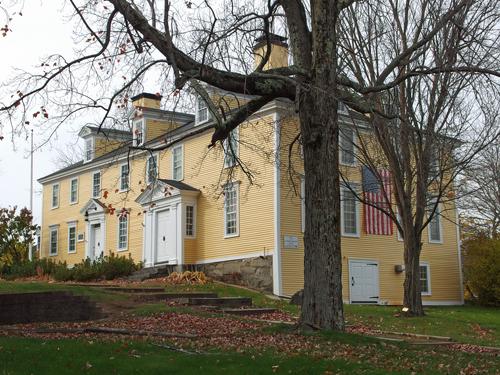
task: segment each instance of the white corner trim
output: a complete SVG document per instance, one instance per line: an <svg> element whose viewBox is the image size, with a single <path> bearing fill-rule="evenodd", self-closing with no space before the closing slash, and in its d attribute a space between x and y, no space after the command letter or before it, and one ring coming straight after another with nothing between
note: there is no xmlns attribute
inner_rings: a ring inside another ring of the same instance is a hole
<svg viewBox="0 0 500 375"><path fill-rule="evenodd" d="M274 127L274 147L275 157L274 164L275 162L274 171L274 248L272 265L273 277L273 294L280 296L282 293L281 256L281 225L280 218L281 214L280 197L280 181L281 177L280 158L280 144L281 140L280 127L280 117L277 111L273 113Z"/></svg>
<svg viewBox="0 0 500 375"><path fill-rule="evenodd" d="M461 246L460 231L459 216L458 211L456 205L455 206L455 210L456 222L455 220L456 225L457 255L458 259L459 275L460 290L461 300L461 304L464 304L464 291L463 274L462 265Z"/></svg>
<svg viewBox="0 0 500 375"><path fill-rule="evenodd" d="M271 250L264 250L266 251L261 250L261 251L243 254L239 255L235 255L222 257L205 259L205 260L196 261L195 264L206 264L220 262L238 260L253 258L255 258L261 256L266 256L273 255L273 260L275 251Z"/></svg>

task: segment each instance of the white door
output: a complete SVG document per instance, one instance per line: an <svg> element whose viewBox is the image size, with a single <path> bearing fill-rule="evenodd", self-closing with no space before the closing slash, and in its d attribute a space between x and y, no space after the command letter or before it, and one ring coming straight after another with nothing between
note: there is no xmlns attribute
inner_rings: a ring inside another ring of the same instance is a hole
<svg viewBox="0 0 500 375"><path fill-rule="evenodd" d="M100 224L96 225L92 225L92 229L93 233L92 238L92 251L93 259L97 259L98 258L102 255L103 251L102 237Z"/></svg>
<svg viewBox="0 0 500 375"><path fill-rule="evenodd" d="M156 262L167 262L173 258L172 254L175 254L175 249L168 245L172 243L170 236L170 233L172 233L170 226L171 226L171 217L170 210L166 210L162 211L159 211L156 216Z"/></svg>
<svg viewBox="0 0 500 375"><path fill-rule="evenodd" d="M350 303L378 303L379 297L379 287L378 264L372 261L366 261L350 260L349 263Z"/></svg>

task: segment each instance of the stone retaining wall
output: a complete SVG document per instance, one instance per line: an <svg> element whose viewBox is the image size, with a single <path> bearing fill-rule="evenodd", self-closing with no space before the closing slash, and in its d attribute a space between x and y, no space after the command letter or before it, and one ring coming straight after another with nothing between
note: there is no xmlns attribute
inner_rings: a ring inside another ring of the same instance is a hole
<svg viewBox="0 0 500 375"><path fill-rule="evenodd" d="M214 279L230 283L242 285L257 289L268 291L272 291L273 287L272 270L272 256L263 256L252 258L196 265L196 269L203 272L208 276Z"/></svg>
<svg viewBox="0 0 500 375"><path fill-rule="evenodd" d="M0 324L8 324L38 322L81 321L95 319L102 317L102 313L95 303L84 296L73 295L72 293L63 291L55 292L42 292L30 293L8 294L0 294Z"/></svg>

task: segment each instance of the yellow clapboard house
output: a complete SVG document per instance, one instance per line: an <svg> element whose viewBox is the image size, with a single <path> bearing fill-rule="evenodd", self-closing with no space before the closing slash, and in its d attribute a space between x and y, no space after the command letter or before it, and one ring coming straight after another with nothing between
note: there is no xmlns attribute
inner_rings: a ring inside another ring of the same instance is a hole
<svg viewBox="0 0 500 375"><path fill-rule="evenodd" d="M84 125L79 134L85 146L84 160L39 179L43 187L43 206L40 255L71 264L109 254L129 256L146 267L170 266L180 268L195 267L213 276L272 291L276 295L290 296L303 287L303 189L300 147L295 140L300 125L292 103L286 100L276 100L266 105L235 130L225 144L209 149L214 124L207 105L199 98L194 115L161 110L160 96L144 93L131 98L137 110L132 119L132 130L99 129ZM390 235L366 234L364 222L364 208L346 189L342 189L341 213L344 297L347 303L401 304L403 293L403 244L396 230ZM428 227L421 257L421 281L424 304L446 305L463 303L461 284L461 265L455 207L448 203ZM343 150L340 158L342 171L352 182L361 184L361 166L348 156L357 150ZM229 109L247 101L248 97L208 88L213 100ZM284 39L276 39L270 61L274 66L287 65ZM353 115L341 109L340 120L343 130L352 126ZM357 133L346 130L341 137L355 137ZM357 114L356 126L363 126L363 116ZM257 62L264 45L256 45ZM344 145L356 144L354 139L347 139ZM228 150L237 155L241 165Z"/></svg>

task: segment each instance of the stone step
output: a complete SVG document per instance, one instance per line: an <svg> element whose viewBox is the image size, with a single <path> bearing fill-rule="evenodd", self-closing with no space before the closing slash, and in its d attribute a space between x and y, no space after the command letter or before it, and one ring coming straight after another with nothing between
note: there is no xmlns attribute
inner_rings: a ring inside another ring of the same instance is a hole
<svg viewBox="0 0 500 375"><path fill-rule="evenodd" d="M143 301L166 300L181 299L185 299L187 303L191 298L217 298L217 293L192 293L137 293L133 294L133 298L137 300Z"/></svg>
<svg viewBox="0 0 500 375"><path fill-rule="evenodd" d="M247 308L241 309L229 308L227 309L222 309L222 312L225 313L235 315L254 315L277 312L277 308Z"/></svg>
<svg viewBox="0 0 500 375"><path fill-rule="evenodd" d="M109 291L127 293L155 293L164 292L165 288L160 287L140 288L136 288L130 287L132 288L124 287L112 287L108 288L105 288L105 290Z"/></svg>
<svg viewBox="0 0 500 375"><path fill-rule="evenodd" d="M248 297L220 297L216 298L210 297L212 298L189 298L188 303L189 305L200 306L205 306L226 307L233 307L252 306L252 299Z"/></svg>
<svg viewBox="0 0 500 375"><path fill-rule="evenodd" d="M177 265L162 265L160 266L151 267L140 269L142 270L135 271L132 275L128 277L128 280L135 281L142 281L147 279L159 277L163 276L167 276L174 271L177 267Z"/></svg>

